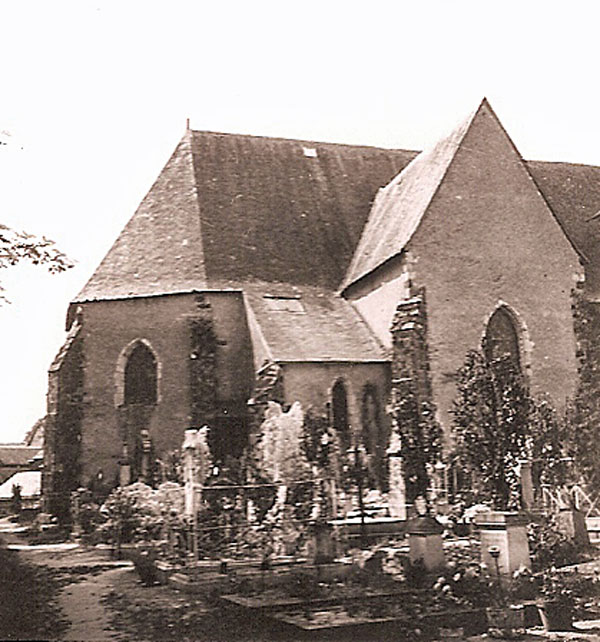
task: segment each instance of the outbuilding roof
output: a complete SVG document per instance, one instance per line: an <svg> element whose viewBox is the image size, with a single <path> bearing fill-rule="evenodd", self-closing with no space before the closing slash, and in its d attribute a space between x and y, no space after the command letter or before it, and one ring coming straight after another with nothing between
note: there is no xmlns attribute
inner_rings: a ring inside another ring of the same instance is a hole
<svg viewBox="0 0 600 642"><path fill-rule="evenodd" d="M352 304L328 290L305 286L301 287L267 284L248 284L244 289L246 299L258 324L271 359L276 362L382 362L388 360L388 356Z"/></svg>
<svg viewBox="0 0 600 642"><path fill-rule="evenodd" d="M17 472L0 485L0 500L10 499L13 495L13 486L19 486L21 490L21 497L26 498L39 496L41 492L41 471L24 471Z"/></svg>

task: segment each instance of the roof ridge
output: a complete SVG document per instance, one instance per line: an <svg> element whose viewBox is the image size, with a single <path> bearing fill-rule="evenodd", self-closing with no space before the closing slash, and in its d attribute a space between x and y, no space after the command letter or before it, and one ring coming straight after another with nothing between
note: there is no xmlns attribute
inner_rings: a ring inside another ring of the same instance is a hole
<svg viewBox="0 0 600 642"><path fill-rule="evenodd" d="M384 261L380 261L375 265L369 265L368 259L366 267L360 268L366 244L370 236L371 228L381 219L383 213L375 219L378 203L382 201L389 192L401 185L404 179L408 183L416 181L429 161L436 156L436 152L441 154L445 145L449 146L448 153L443 155L441 171L428 195L419 206L419 210L411 223L406 239L402 244L402 249L393 253L393 257L401 252L414 233L438 191L459 148L474 119L484 106L489 106L488 100L484 97L476 109L472 111L446 135L424 150L416 157L384 187L379 190L374 200L369 217L361 235L360 239L339 291L343 291L375 270ZM383 235L379 235L375 246L370 249L369 256L376 256L378 250L388 239ZM386 260L393 258L389 255Z"/></svg>
<svg viewBox="0 0 600 642"><path fill-rule="evenodd" d="M412 150L403 148L383 147L374 145L345 143L329 141L322 141L299 138L290 138L278 136L229 132L220 132L208 130L203 130L191 129L190 132L194 135L198 134L223 137L261 139L259 140L284 142L313 144L358 149L370 149L388 152L409 153L420 153L420 150Z"/></svg>
<svg viewBox="0 0 600 642"><path fill-rule="evenodd" d="M204 239L202 233L201 198L198 188L196 169L195 155L193 145L193 140L194 130L187 128L181 142L185 139L189 145L189 160L192 177L192 188L194 195L194 201L196 204L197 210L198 237L200 240L199 247L197 248L198 256L205 280L207 279L207 273L204 252Z"/></svg>

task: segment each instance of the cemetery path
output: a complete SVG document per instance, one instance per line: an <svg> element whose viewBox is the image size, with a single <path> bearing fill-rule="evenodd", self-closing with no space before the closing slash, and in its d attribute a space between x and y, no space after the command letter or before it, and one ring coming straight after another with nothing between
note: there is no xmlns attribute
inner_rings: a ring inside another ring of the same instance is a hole
<svg viewBox="0 0 600 642"><path fill-rule="evenodd" d="M105 559L91 551L69 544L29 546L20 538L19 529L2 519L0 526L3 541L9 552L16 552L24 569L31 569L31 586L24 587L19 605L25 613L24 618L36 607L30 604L32 596L34 603L43 600L51 603L49 617L43 632L44 637L39 639L90 642L112 642L131 639L126 630L119 630L105 602L118 580L118 576L129 571L133 573L132 565L127 562L113 562ZM26 631L26 620L21 624L17 619L10 639L31 639Z"/></svg>

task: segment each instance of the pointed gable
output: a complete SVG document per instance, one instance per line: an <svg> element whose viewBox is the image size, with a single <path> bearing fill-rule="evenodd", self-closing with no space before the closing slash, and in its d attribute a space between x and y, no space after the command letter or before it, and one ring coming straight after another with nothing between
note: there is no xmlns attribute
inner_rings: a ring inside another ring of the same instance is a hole
<svg viewBox="0 0 600 642"><path fill-rule="evenodd" d="M342 288L346 288L401 252L418 226L441 182L475 114L474 112L466 119L447 137L440 141L431 148L422 152L397 176L385 187L378 192L367 222L344 281Z"/></svg>
<svg viewBox="0 0 600 642"><path fill-rule="evenodd" d="M190 131L185 135L155 183L76 301L160 294L234 286L249 280L275 281L338 288L359 238L375 193L403 168L417 153L408 151L218 133Z"/></svg>
<svg viewBox="0 0 600 642"><path fill-rule="evenodd" d="M346 289L403 251L418 228L440 187L455 157L473 126L483 114L491 116L496 124L495 135L500 135L506 140L527 175L532 187L546 203L549 213L556 221L577 252L585 259L572 237L570 220L565 226L564 220L568 216L562 212L560 217L551 209L546 198L546 191L542 192L514 145L487 101L483 99L477 110L471 114L448 136L429 149L422 152L396 177L378 193L341 289Z"/></svg>
<svg viewBox="0 0 600 642"><path fill-rule="evenodd" d="M149 295L188 291L206 286L206 275L201 237L199 209L193 167L191 137L188 133L181 141L156 181L91 278L74 301Z"/></svg>

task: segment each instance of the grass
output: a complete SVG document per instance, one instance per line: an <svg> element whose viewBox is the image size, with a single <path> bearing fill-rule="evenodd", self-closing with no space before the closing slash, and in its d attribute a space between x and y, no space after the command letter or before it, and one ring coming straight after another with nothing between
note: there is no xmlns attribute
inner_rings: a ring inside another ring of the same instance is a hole
<svg viewBox="0 0 600 642"><path fill-rule="evenodd" d="M60 586L56 571L23 562L14 551L7 549L0 539L0 640L48 640L59 639L67 624L62 618L56 599Z"/></svg>

